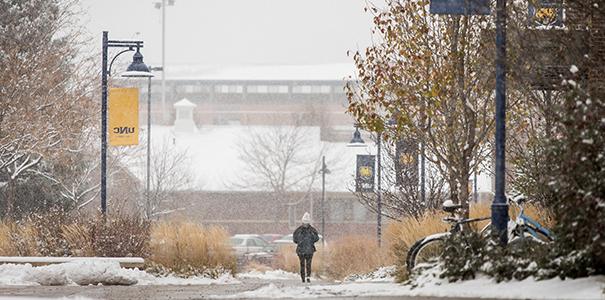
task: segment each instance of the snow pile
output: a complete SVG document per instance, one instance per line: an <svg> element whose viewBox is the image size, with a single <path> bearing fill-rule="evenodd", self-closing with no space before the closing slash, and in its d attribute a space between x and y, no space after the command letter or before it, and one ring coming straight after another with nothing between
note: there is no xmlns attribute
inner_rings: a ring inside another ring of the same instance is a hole
<svg viewBox="0 0 605 300"><path fill-rule="evenodd" d="M268 280L299 280L301 275L279 269L277 270L271 270L263 272L257 271L255 270L243 273L238 274L237 277L242 278L248 278Z"/></svg>
<svg viewBox="0 0 605 300"><path fill-rule="evenodd" d="M8 264L0 265L0 284L7 285L30 285L34 284L45 285L65 285L69 284L86 285L95 284L114 285L130 285L135 284L139 281L135 277L128 274L120 266L118 262L106 261L92 261L82 260L65 263L38 267L33 267L29 264L19 264L21 265Z"/></svg>
<svg viewBox="0 0 605 300"><path fill-rule="evenodd" d="M394 274L396 270L396 266L387 266L385 267L381 267L374 271L366 274L354 274L349 276L344 279L345 282L395 282Z"/></svg>
<svg viewBox="0 0 605 300"><path fill-rule="evenodd" d="M200 277L180 278L172 275L168 276L157 277L144 271L136 269L129 269L121 268L118 262L98 260L96 261L84 260L38 267L33 267L29 264L6 264L0 265L0 285L42 285L46 286L53 285L131 285L135 284L144 285L194 285L227 284L240 283L229 274L224 274L216 279L205 277Z"/></svg>

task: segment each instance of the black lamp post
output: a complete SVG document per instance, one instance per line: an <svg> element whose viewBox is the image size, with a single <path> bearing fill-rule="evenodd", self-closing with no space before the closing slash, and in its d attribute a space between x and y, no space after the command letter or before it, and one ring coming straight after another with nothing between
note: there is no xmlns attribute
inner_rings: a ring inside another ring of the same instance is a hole
<svg viewBox="0 0 605 300"><path fill-rule="evenodd" d="M322 188L321 209L321 225L322 243L325 247L325 238L326 234L325 233L325 176L326 174L330 174L330 172L325 162L325 156L322 156L322 167L320 171L322 175Z"/></svg>
<svg viewBox="0 0 605 300"><path fill-rule="evenodd" d="M377 162L377 171L376 175L377 189L377 240L379 248L381 245L381 230L382 204L381 181L381 133L377 133L377 138L376 142L377 148L377 156L376 154ZM353 137L347 146L350 147L365 147L366 145L364 141L361 137L358 125L355 125L355 131Z"/></svg>
<svg viewBox="0 0 605 300"><path fill-rule="evenodd" d="M495 117L495 196L491 208L492 213L491 220L495 230L494 231L500 244L505 246L508 242L507 229L507 225L509 220L508 209L505 193L505 121L506 99L506 0L496 0L496 60Z"/></svg>
<svg viewBox="0 0 605 300"><path fill-rule="evenodd" d="M149 77L153 76L147 67L143 62L143 57L138 49L143 48L143 41L130 41L108 40L108 31L103 31L102 40L102 80L101 85L102 91L101 142L101 189L100 193L101 199L101 211L104 216L107 211L106 186L107 188L107 117L108 77L111 73L111 67L118 56L126 52L132 51L136 51L133 57L133 61L123 75L127 77ZM108 48L128 48L116 54L112 59L108 69Z"/></svg>

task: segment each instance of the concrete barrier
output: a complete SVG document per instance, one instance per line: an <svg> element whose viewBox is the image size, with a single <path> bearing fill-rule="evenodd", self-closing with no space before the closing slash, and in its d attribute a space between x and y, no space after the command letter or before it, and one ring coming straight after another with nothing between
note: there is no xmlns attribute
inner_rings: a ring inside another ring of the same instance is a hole
<svg viewBox="0 0 605 300"><path fill-rule="evenodd" d="M110 261L119 263L121 267L128 268L142 268L144 265L144 259L140 257L39 257L17 256L0 256L0 264L12 263L13 264L25 264L29 263L33 266L40 266L52 264L66 263L68 262L84 260L93 261Z"/></svg>

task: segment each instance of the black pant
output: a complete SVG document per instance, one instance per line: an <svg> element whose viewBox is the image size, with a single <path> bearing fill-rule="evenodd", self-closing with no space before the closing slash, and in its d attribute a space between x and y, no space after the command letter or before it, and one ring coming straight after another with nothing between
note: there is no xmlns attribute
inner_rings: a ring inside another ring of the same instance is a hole
<svg viewBox="0 0 605 300"><path fill-rule="evenodd" d="M301 278L304 282L306 277L307 278L311 276L311 269L313 254L299 254L300 266L300 270Z"/></svg>

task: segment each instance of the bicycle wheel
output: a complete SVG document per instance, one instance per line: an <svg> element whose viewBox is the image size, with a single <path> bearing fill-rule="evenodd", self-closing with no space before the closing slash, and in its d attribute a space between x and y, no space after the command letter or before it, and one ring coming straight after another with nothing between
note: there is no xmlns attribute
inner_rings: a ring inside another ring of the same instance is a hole
<svg viewBox="0 0 605 300"><path fill-rule="evenodd" d="M409 273L416 267L422 264L433 262L437 260L441 256L443 252L446 238L451 234L449 232L440 234L429 236L417 241L410 249L408 252L406 260L406 266Z"/></svg>

